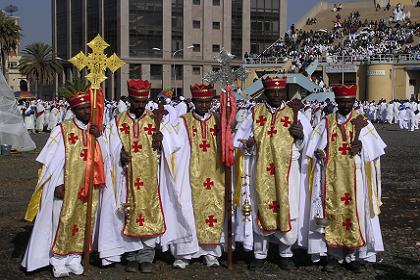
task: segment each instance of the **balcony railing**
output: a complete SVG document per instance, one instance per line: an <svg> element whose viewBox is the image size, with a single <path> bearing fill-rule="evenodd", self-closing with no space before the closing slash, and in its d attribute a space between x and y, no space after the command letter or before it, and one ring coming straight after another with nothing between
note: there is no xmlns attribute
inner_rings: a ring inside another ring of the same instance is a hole
<svg viewBox="0 0 420 280"><path fill-rule="evenodd" d="M344 56L338 55L324 56L320 56L316 57L319 63L346 63L350 64L361 63L373 64L390 63L420 63L420 53L412 53L408 54L377 54L373 56L368 57L360 56ZM279 57L271 57L269 58L250 58L244 59L244 64L284 64L291 58Z"/></svg>

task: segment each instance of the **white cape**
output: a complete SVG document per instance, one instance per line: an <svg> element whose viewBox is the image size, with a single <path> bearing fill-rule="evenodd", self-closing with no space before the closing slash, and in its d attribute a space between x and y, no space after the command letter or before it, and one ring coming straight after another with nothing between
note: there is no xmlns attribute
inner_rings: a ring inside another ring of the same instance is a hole
<svg viewBox="0 0 420 280"><path fill-rule="evenodd" d="M16 100L12 91L9 87L2 73L0 71L0 144L8 144L12 146L12 149L15 149L19 151L28 151L33 150L37 147L29 135L23 121L22 114L17 107Z"/></svg>

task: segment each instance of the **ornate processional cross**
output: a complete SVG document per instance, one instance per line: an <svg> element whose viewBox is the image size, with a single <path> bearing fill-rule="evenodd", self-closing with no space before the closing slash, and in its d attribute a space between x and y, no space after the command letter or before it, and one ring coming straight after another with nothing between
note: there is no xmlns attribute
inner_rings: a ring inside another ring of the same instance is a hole
<svg viewBox="0 0 420 280"><path fill-rule="evenodd" d="M87 44L92 50L92 52L86 55L82 52L80 52L75 56L69 60L80 72L83 68L87 67L89 73L84 77L91 82L91 89L99 89L101 83L107 79L104 73L107 68L110 69L113 73L120 68L125 64L115 53L108 58L104 52L104 50L110 45L105 42L99 34Z"/></svg>
<svg viewBox="0 0 420 280"><path fill-rule="evenodd" d="M216 61L220 64L220 71L210 71L204 75L203 80L210 84L214 84L215 82L220 81L223 87L228 86L232 86L236 89L235 82L237 80L244 80L249 75L243 67L240 67L236 70L232 69L231 62L235 56L223 49L219 52L219 56L215 57Z"/></svg>

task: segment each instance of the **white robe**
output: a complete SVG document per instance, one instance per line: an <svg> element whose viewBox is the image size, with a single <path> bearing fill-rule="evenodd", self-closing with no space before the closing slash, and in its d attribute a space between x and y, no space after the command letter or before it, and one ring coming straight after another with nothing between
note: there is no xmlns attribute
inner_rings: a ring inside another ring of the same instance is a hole
<svg viewBox="0 0 420 280"><path fill-rule="evenodd" d="M178 114L178 116L181 116L187 113L188 107L186 103L182 101L176 105L175 108L177 110Z"/></svg>
<svg viewBox="0 0 420 280"><path fill-rule="evenodd" d="M376 253L384 250L379 221L379 204L381 197L380 162L379 158L385 153L386 144L382 140L371 123L361 130L359 139L363 146L361 156L355 156L356 168L357 208L358 218L360 222L360 228L366 245L356 251L355 258L373 262L376 261ZM314 182L311 193L307 190L302 198L306 201L308 211L305 213L304 236L301 245L307 248L309 253L314 261L318 261L320 256L325 256L327 252L342 260L346 257L341 250L329 250L319 227L314 222L315 213L314 206L314 202L319 194L320 188L321 168L314 154L317 149L325 150L327 143L326 122L324 118L319 125L315 128L306 152L307 157L312 158L314 162L315 173ZM371 182L376 183L374 187L378 195L377 199L372 199L374 206L374 212L371 216L369 205L369 199L367 188L367 179L364 164L366 162L371 162L374 178ZM343 123L349 116L345 117L338 114L338 119L339 123Z"/></svg>
<svg viewBox="0 0 420 280"><path fill-rule="evenodd" d="M293 143L292 151L293 149L291 166L289 174L289 197L290 217L292 224L292 230L286 233L276 232L267 232L261 231L259 227L256 223L257 209L257 196L252 186L254 185L256 166L257 162L256 155L245 157L247 171L250 178L243 178L251 180L242 184L247 188L242 192L249 193L248 198L252 207L251 217L251 222L244 222L240 220L240 216L237 215L235 226L235 232L239 237L238 241L243 241L245 249L250 250L253 243L253 234L250 233L250 224L252 224L252 231L259 236L272 236L274 240L288 246L292 245L299 239L301 234L299 218L302 206L300 204L300 193L302 188L306 188L307 182L307 161L305 157L301 157L301 153L305 151L306 144L312 131L312 127L306 117L302 112L298 112L298 120L302 123L304 134L304 139ZM241 139L248 139L253 136L253 113L250 111L247 117L242 123L235 135L234 142L234 146L238 148L242 148L242 144L238 141ZM241 206L237 208L242 210L242 205L247 197L243 197ZM287 105L282 104L281 108ZM251 191L247 190L251 186Z"/></svg>
<svg viewBox="0 0 420 280"><path fill-rule="evenodd" d="M127 107L126 103L122 100L119 100L117 107L118 113L119 114L123 112L127 111Z"/></svg>
<svg viewBox="0 0 420 280"><path fill-rule="evenodd" d="M35 110L30 105L25 111L24 122L25 120L25 125L26 129L30 130L34 130L35 128Z"/></svg>
<svg viewBox="0 0 420 280"><path fill-rule="evenodd" d="M45 109L43 105L39 103L36 106L36 130L39 131L43 131L45 122Z"/></svg>
<svg viewBox="0 0 420 280"><path fill-rule="evenodd" d="M50 114L49 112L48 123L47 130L53 130L57 125L59 121L60 117L60 112L56 107L52 108Z"/></svg>
<svg viewBox="0 0 420 280"><path fill-rule="evenodd" d="M50 259L53 255L51 249L58 225L54 225L53 221L59 217L53 217L53 213L59 213L59 211L53 211L53 207L57 205L54 201L54 191L57 186L64 184L65 150L64 141L60 125L53 129L47 142L43 149L37 157L37 161L42 164L42 171L35 190L43 187L40 207L37 214L29 241L21 264L29 272L50 265ZM100 225L100 211L98 211L94 230L93 241L98 240L98 250L101 256L102 245L109 243L103 241L107 237L95 235L95 228ZM98 137L97 142L101 148L106 171L109 167L108 154L106 144L104 137ZM103 190L107 190L108 186L105 186L102 190L100 196L100 202L98 208L104 205L102 197ZM82 124L79 120L75 120L79 127L87 130L87 126ZM111 177L107 176L106 185L110 184Z"/></svg>

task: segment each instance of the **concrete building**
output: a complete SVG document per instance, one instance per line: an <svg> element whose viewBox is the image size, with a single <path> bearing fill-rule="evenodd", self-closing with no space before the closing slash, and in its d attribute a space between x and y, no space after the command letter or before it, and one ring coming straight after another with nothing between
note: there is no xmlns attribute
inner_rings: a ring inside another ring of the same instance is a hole
<svg viewBox="0 0 420 280"><path fill-rule="evenodd" d="M218 69L214 57L223 47L237 56L236 66L240 66L243 62L242 58L245 52L260 53L285 33L287 21L287 0L120 0L52 0L53 47L58 57L66 61L80 51L87 52L86 43L99 33L111 45L106 51L111 55L114 51L128 64L114 74L107 73L108 78L103 87L108 98L116 98L127 93L126 86L127 79L138 78L151 80L153 93L159 92L163 88L175 88L178 95L190 96L189 85L200 82L204 74L208 71ZM59 84L76 74L75 69L67 63L64 73L57 78Z"/></svg>

